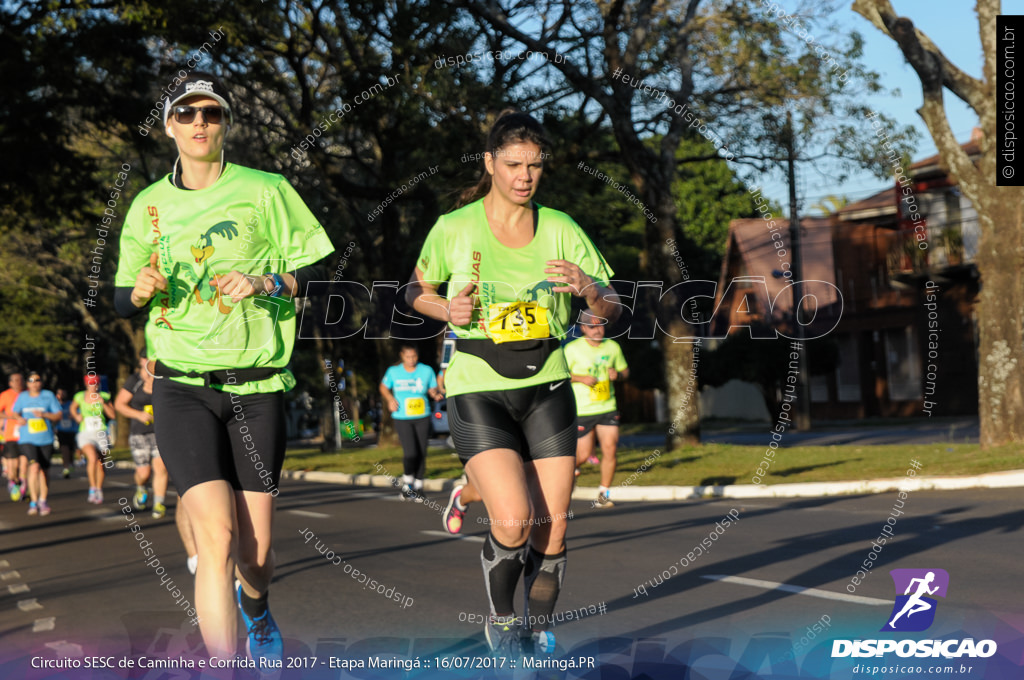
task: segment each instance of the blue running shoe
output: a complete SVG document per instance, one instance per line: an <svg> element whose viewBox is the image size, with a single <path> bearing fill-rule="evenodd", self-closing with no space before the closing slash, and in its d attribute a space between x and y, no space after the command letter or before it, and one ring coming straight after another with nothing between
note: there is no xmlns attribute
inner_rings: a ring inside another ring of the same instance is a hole
<svg viewBox="0 0 1024 680"><path fill-rule="evenodd" d="M248 632L247 636L246 649L248 656L256 662L260 668L280 668L283 656L283 642L279 629L268 608L260 617L253 619L246 615L241 605L242 586L237 584L236 597L243 620ZM258 659L266 659L263 663Z"/></svg>
<svg viewBox="0 0 1024 680"><path fill-rule="evenodd" d="M520 630L522 626L523 620L512 615L503 617L491 615L485 629L485 638L493 656L502 656L515 659L523 656L523 648L520 636Z"/></svg>
<svg viewBox="0 0 1024 680"><path fill-rule="evenodd" d="M532 638L534 653L550 654L554 652L556 647L556 642L554 634L550 631L532 631Z"/></svg>

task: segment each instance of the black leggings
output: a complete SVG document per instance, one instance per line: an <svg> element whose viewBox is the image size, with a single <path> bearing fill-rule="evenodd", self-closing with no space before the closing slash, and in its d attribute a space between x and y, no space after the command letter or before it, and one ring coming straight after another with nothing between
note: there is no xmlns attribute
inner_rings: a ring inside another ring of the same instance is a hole
<svg viewBox="0 0 1024 680"><path fill-rule="evenodd" d="M419 479L423 479L425 475L425 466L430 425L430 419L426 418L393 420L397 432L403 449L403 470L405 475Z"/></svg>
<svg viewBox="0 0 1024 680"><path fill-rule="evenodd" d="M59 444L59 448L62 459L63 466L69 468L73 466L74 460L74 454L77 448L75 432L70 432L58 431L57 436Z"/></svg>

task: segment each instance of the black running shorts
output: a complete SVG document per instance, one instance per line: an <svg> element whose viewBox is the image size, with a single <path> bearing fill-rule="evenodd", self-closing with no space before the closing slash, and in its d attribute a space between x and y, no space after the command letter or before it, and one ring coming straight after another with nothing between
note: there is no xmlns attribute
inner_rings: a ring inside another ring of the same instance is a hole
<svg viewBox="0 0 1024 680"><path fill-rule="evenodd" d="M488 450L500 448L516 450L525 461L562 456L574 456L576 448L576 418L575 399L568 379L514 390L478 392L457 395L448 399L448 412L451 434L461 461L465 464L473 455Z"/></svg>
<svg viewBox="0 0 1024 680"><path fill-rule="evenodd" d="M18 459L20 454L19 449L19 444L17 440L13 441L9 441L2 444L3 449L2 454L3 458L8 459Z"/></svg>
<svg viewBox="0 0 1024 680"><path fill-rule="evenodd" d="M42 471L50 470L51 460L54 452L54 448L52 444L44 445L36 445L21 443L18 445L20 454L28 458L29 463L38 463Z"/></svg>
<svg viewBox="0 0 1024 680"><path fill-rule="evenodd" d="M185 385L166 378L154 381L153 403L157 444L163 461L179 493L183 495L190 487L209 481L226 480L235 490L262 491L276 495L285 452L286 439L283 392L238 395L201 386Z"/></svg>
<svg viewBox="0 0 1024 680"><path fill-rule="evenodd" d="M608 412L594 415L578 416L577 421L577 434L578 438L582 438L588 434L598 425L618 427L620 418L618 410Z"/></svg>

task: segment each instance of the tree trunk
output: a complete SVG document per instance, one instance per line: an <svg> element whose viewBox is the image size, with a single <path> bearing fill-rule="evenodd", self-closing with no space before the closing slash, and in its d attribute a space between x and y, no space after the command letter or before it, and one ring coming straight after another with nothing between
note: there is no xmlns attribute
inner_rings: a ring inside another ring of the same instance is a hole
<svg viewBox="0 0 1024 680"><path fill-rule="evenodd" d="M112 447L123 448L129 448L129 439L131 420L122 415L118 412L115 416L116 426L116 441L112 443ZM115 383L110 385L111 403L115 400L120 389L126 382L128 378L137 368L137 360L134 369L123 363L117 363L117 378Z"/></svg>
<svg viewBox="0 0 1024 680"><path fill-rule="evenodd" d="M974 203L979 215L981 234L977 264L982 275L977 312L979 340L978 389L982 447L996 446L1024 440L1024 365L1024 250L1023 218L1024 189L988 186L978 188Z"/></svg>
<svg viewBox="0 0 1024 680"><path fill-rule="evenodd" d="M696 445L700 443L700 428L699 395L697 376L698 369L693 368L694 362L699 366L699 352L696 356L693 351L695 344L688 342L674 342L672 337L664 336L661 340L666 383L666 394L669 413L672 414L672 420L666 434L666 449L670 450L687 445ZM669 335L677 337L685 337L693 333L693 329L680 319L670 326Z"/></svg>
<svg viewBox="0 0 1024 680"><path fill-rule="evenodd" d="M672 419L666 433L666 450L700 443L699 395L695 363L699 366L699 353L695 356L693 343L674 340L698 336L700 325L686 323L683 318L682 300L672 298L672 313L659 339L663 355L663 364L666 386L666 402ZM647 222L646 235L649 270L664 278L663 291L684 279L684 274L671 255L669 242L677 237L676 220L676 207L671 192L671 170L664 186L653 187L656 177L645 177L636 183L648 189L649 203L656 206L657 222Z"/></svg>
<svg viewBox="0 0 1024 680"><path fill-rule="evenodd" d="M914 27L909 19L897 16L889 0L855 0L853 9L895 41L921 80L924 102L918 112L924 120L939 151L942 166L947 169L978 212L980 239L976 263L982 282L976 312L978 331L978 390L982 448L1024 441L1024 322L1024 273L1024 187L996 187L996 102L995 92L996 71L1003 66L996 34L996 21L1001 9L998 0L978 0L976 5L984 57L983 80L974 78L949 61L924 33ZM952 134L943 102L943 90L948 89L978 113L981 131L981 159L976 167Z"/></svg>

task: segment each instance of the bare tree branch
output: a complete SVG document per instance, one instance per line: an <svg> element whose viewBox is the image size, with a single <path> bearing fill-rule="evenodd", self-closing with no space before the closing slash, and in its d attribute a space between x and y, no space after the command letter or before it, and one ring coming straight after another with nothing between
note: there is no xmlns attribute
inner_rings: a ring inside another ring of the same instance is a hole
<svg viewBox="0 0 1024 680"><path fill-rule="evenodd" d="M909 19L897 16L889 0L854 0L853 10L869 21L885 34L894 39L924 83L931 83L936 79L979 114L985 107L986 93L985 82L970 76L950 61L925 33L914 27ZM998 0L979 0L978 6L998 4ZM994 37L994 29L990 35Z"/></svg>

